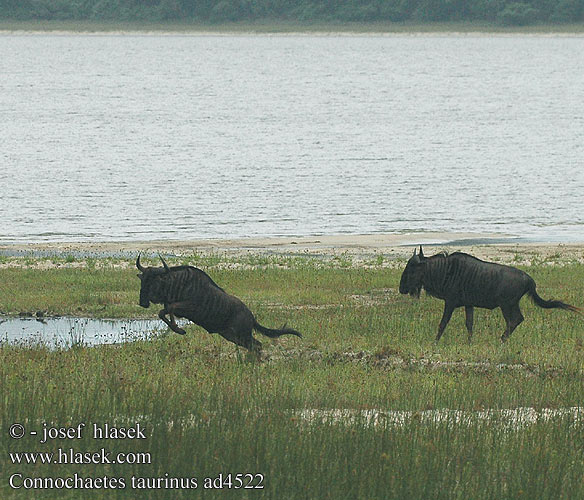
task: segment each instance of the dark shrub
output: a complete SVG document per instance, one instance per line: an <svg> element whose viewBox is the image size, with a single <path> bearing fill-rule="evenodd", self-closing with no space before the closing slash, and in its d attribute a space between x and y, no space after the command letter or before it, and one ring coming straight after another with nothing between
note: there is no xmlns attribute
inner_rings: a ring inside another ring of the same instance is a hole
<svg viewBox="0 0 584 500"><path fill-rule="evenodd" d="M584 12L584 0L559 0L549 21L562 23L569 22L577 22L581 20Z"/></svg>
<svg viewBox="0 0 584 500"><path fill-rule="evenodd" d="M511 3L504 8L497 16L498 20L504 25L509 26L521 26L531 24L536 20L538 12L537 10L532 8L529 4L523 3Z"/></svg>

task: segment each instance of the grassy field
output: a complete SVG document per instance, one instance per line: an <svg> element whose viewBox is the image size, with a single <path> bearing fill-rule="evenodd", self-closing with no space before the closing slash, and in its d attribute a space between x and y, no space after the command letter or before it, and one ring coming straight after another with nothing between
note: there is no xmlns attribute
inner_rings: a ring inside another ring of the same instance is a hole
<svg viewBox="0 0 584 500"><path fill-rule="evenodd" d="M505 324L499 311L476 311L474 343L467 344L463 312L457 311L438 346L433 342L443 302L424 296L418 301L396 292L404 261L387 261L381 256L356 263L350 256L333 258L195 255L168 264L191 263L207 270L221 286L245 300L263 325L278 326L285 322L304 333L304 339L282 338L276 342L256 334L265 346L261 359L253 358L221 338L190 325L184 337L172 333L153 340L114 346L52 350L42 346L20 347L4 345L0 348L0 443L0 498L80 498L80 489L27 489L25 478L122 478L125 488L83 490L83 498L160 498L403 499L584 498L584 419L557 413L527 425L509 425L498 418L473 418L483 410L532 408L538 411L584 407L584 317L562 311L543 311L524 298L522 308L526 319L505 345L498 340ZM116 259L69 259L0 258L0 312L11 315L28 311L111 318L155 317L157 309L142 310L137 304L139 284L133 262ZM540 295L581 306L584 264L540 262L524 268L536 279ZM56 452L72 448L77 452L143 453L152 463L14 464L14 452ZM93 424L128 427L140 422L147 439L95 440L89 430ZM39 443L44 424L60 428L88 425L82 439L57 439ZM410 412L400 425L370 425L360 411ZM358 416L350 421L329 418L306 420L302 412L344 409ZM421 417L442 410L462 410L470 419L466 422ZM8 428L17 422L40 435L11 439ZM261 482L262 489L237 489L237 474L254 474L252 486ZM176 488L179 478L196 478L197 489ZM219 485L219 474L223 474L223 489L206 488Z"/></svg>

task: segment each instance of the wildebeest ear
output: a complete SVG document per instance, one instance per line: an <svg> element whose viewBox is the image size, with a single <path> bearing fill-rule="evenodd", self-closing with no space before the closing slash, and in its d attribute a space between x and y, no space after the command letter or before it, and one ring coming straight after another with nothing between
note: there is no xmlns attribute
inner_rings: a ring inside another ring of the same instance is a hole
<svg viewBox="0 0 584 500"><path fill-rule="evenodd" d="M420 259L424 258L422 247L421 244L419 250L419 255Z"/></svg>

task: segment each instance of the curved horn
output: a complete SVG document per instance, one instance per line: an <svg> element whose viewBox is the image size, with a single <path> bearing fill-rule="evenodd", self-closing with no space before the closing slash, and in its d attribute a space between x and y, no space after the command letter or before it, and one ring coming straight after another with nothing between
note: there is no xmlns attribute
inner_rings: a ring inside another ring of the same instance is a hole
<svg viewBox="0 0 584 500"><path fill-rule="evenodd" d="M140 254L139 254L136 261L136 266L140 272L145 272L145 268L141 265L140 260Z"/></svg>
<svg viewBox="0 0 584 500"><path fill-rule="evenodd" d="M159 256L163 264L164 268L167 271L165 272L170 272L170 268L169 267L160 254L159 255Z"/></svg>
<svg viewBox="0 0 584 500"><path fill-rule="evenodd" d="M416 256L417 254L417 250L415 247L414 250L413 256Z"/></svg>
<svg viewBox="0 0 584 500"><path fill-rule="evenodd" d="M420 244L419 255L419 257L422 259L424 257L422 247Z"/></svg>

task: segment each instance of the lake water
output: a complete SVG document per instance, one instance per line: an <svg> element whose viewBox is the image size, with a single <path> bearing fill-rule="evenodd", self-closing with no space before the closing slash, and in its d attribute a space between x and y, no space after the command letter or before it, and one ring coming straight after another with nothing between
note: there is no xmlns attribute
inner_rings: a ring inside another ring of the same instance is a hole
<svg viewBox="0 0 584 500"><path fill-rule="evenodd" d="M584 38L579 36L396 36L116 36L0 35L0 242L180 239L425 231L493 232L544 241L584 241Z"/></svg>

